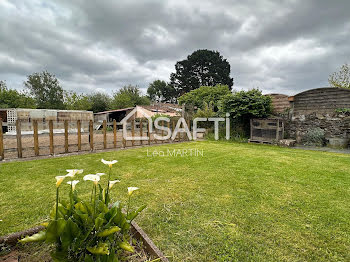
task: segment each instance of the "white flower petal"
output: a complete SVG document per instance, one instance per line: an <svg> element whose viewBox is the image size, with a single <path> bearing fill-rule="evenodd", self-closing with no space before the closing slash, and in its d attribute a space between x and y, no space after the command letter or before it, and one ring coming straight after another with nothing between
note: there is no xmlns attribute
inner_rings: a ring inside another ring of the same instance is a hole
<svg viewBox="0 0 350 262"><path fill-rule="evenodd" d="M92 174L87 174L89 175L85 175L83 179L85 181L93 181L96 185L100 180L100 176Z"/></svg>
<svg viewBox="0 0 350 262"><path fill-rule="evenodd" d="M128 192L129 196L133 194L133 192L139 189L138 187L128 187Z"/></svg>
<svg viewBox="0 0 350 262"><path fill-rule="evenodd" d="M113 186L115 184L120 182L120 180L112 180L114 181L109 181L109 188L110 190Z"/></svg>
<svg viewBox="0 0 350 262"><path fill-rule="evenodd" d="M107 166L112 167L112 165L118 162L117 160L108 161L103 159L101 159L101 162L104 164L109 165Z"/></svg>
<svg viewBox="0 0 350 262"><path fill-rule="evenodd" d="M83 173L83 169L67 169L66 171L69 173L65 176L68 177L73 177L77 174L79 174Z"/></svg>
<svg viewBox="0 0 350 262"><path fill-rule="evenodd" d="M56 187L59 187L60 185L66 177L67 176L57 176L55 177L56 181Z"/></svg>
<svg viewBox="0 0 350 262"><path fill-rule="evenodd" d="M80 182L79 180L72 180L74 181L69 181L66 183L72 186L72 190L74 191L76 184Z"/></svg>

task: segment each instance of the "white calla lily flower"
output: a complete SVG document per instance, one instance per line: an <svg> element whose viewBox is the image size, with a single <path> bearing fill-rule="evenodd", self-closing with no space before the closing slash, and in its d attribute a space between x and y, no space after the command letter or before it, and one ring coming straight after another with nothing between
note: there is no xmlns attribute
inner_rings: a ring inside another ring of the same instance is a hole
<svg viewBox="0 0 350 262"><path fill-rule="evenodd" d="M138 187L128 187L128 193L130 197L133 193L135 191L139 189Z"/></svg>
<svg viewBox="0 0 350 262"><path fill-rule="evenodd" d="M66 177L67 176L57 176L55 177L56 181L56 187L59 187L60 185Z"/></svg>
<svg viewBox="0 0 350 262"><path fill-rule="evenodd" d="M69 173L65 176L68 177L73 177L77 174L79 174L83 173L83 169L67 169L66 171Z"/></svg>
<svg viewBox="0 0 350 262"><path fill-rule="evenodd" d="M107 174L104 173L97 173L95 174L101 177L102 176Z"/></svg>
<svg viewBox="0 0 350 262"><path fill-rule="evenodd" d="M109 161L102 159L101 160L102 163L107 165L111 168L113 164L117 163L119 161L115 160Z"/></svg>
<svg viewBox="0 0 350 262"><path fill-rule="evenodd" d="M109 181L109 188L110 190L113 186L115 184L120 182L120 180L112 180L114 181Z"/></svg>
<svg viewBox="0 0 350 262"><path fill-rule="evenodd" d="M79 180L72 180L74 181L69 181L66 183L72 186L72 189L74 192L76 184L80 182Z"/></svg>
<svg viewBox="0 0 350 262"><path fill-rule="evenodd" d="M85 181L93 181L96 186L100 180L100 176L92 174L87 174L89 175L85 175L83 179Z"/></svg>

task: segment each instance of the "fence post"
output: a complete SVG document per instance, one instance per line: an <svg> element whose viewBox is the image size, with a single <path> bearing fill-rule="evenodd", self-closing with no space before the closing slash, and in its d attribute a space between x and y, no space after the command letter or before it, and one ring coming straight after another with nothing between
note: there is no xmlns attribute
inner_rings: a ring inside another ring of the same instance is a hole
<svg viewBox="0 0 350 262"><path fill-rule="evenodd" d="M133 147L135 143L134 142L135 128L135 119L133 119L132 122L132 145Z"/></svg>
<svg viewBox="0 0 350 262"><path fill-rule="evenodd" d="M140 141L140 145L143 145L143 138L142 140L143 134L143 122L141 117L140 120L139 126L140 130L140 136L141 140Z"/></svg>
<svg viewBox="0 0 350 262"><path fill-rule="evenodd" d="M81 151L81 121L79 120L77 120L77 134L78 138L77 136L78 144L78 151Z"/></svg>
<svg viewBox="0 0 350 262"><path fill-rule="evenodd" d="M150 122L149 120L147 125L148 129L148 145L151 145L151 131L150 126Z"/></svg>
<svg viewBox="0 0 350 262"><path fill-rule="evenodd" d="M64 130L65 134L64 132L65 138L65 153L68 153L69 146L68 141L68 120L64 120L64 126L65 132Z"/></svg>
<svg viewBox="0 0 350 262"><path fill-rule="evenodd" d="M113 131L114 139L113 144L114 142L114 148L117 148L117 128L116 121L114 118L113 123Z"/></svg>
<svg viewBox="0 0 350 262"><path fill-rule="evenodd" d="M107 124L106 120L103 120L103 141L104 149L108 148L107 147Z"/></svg>
<svg viewBox="0 0 350 262"><path fill-rule="evenodd" d="M37 120L33 120L33 128L34 144L34 150L35 156L39 156L39 150L38 133L38 122Z"/></svg>
<svg viewBox="0 0 350 262"><path fill-rule="evenodd" d="M54 155L54 145L53 130L53 120L49 120L49 129L50 145L50 154L53 155Z"/></svg>
<svg viewBox="0 0 350 262"><path fill-rule="evenodd" d="M124 136L124 125L123 123L123 127L122 138L123 148L126 148L127 142ZM127 121L125 124L125 130L126 128L125 132L127 133L128 132L127 127Z"/></svg>
<svg viewBox="0 0 350 262"><path fill-rule="evenodd" d="M94 121L90 120L89 125L89 134L90 150L92 151L94 150L93 135L93 122Z"/></svg>
<svg viewBox="0 0 350 262"><path fill-rule="evenodd" d="M3 134L2 123L2 119L0 119L0 161L4 159L4 149Z"/></svg>
<svg viewBox="0 0 350 262"><path fill-rule="evenodd" d="M16 132L17 142L17 146L18 158L22 158L22 148L21 131L21 124L20 120L16 120Z"/></svg>

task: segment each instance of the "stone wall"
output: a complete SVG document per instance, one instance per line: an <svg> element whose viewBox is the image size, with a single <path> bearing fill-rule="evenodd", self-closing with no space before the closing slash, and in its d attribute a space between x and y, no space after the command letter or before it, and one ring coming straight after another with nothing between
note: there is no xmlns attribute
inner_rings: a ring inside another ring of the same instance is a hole
<svg viewBox="0 0 350 262"><path fill-rule="evenodd" d="M325 115L313 113L312 114L292 116L291 118L285 118L285 124L286 136L297 140L297 143L301 143L304 136L308 130L319 127L325 131L325 135L326 139L333 138L350 138L350 116L342 114L332 114L334 115L326 114Z"/></svg>
<svg viewBox="0 0 350 262"><path fill-rule="evenodd" d="M341 114L336 112L337 109L350 108L350 90L346 89L332 88L318 88L301 92L293 97L289 97L290 105L289 113L284 114L283 118L285 122L285 134L286 138L291 138L297 140L297 143L302 143L304 137L308 130L316 128L320 128L324 130L326 139L335 138L350 138L350 114Z"/></svg>

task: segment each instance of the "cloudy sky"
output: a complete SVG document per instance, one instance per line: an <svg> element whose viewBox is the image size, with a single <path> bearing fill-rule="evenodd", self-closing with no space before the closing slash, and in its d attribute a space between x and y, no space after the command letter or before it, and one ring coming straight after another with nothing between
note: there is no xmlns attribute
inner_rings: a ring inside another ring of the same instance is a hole
<svg viewBox="0 0 350 262"><path fill-rule="evenodd" d="M45 70L55 74L65 89L88 93L98 91L110 93L127 84L134 84L145 90L150 82L156 79L168 80L176 62L185 59L187 55L198 49L208 49L217 50L231 63L231 75L234 79L234 89L238 90L259 87L265 93L277 93L294 94L307 89L327 86L328 75L337 70L343 63L350 63L350 0L306 0L254 1L214 0L210 1L198 0L160 0L156 1L106 0L101 1L65 0L50 1L0 0L0 80L6 80L8 87L21 89L28 74Z"/></svg>

